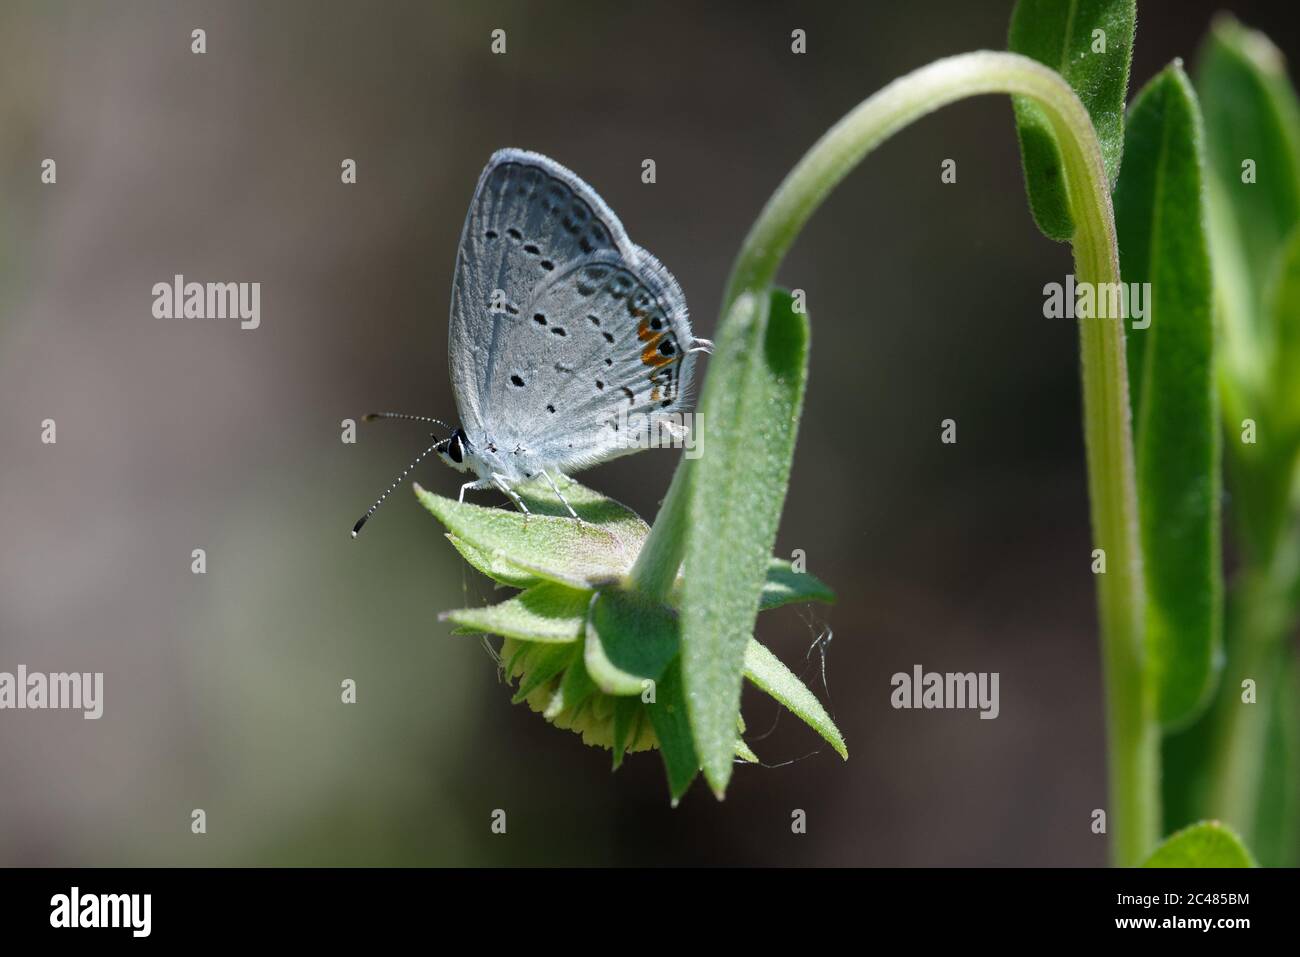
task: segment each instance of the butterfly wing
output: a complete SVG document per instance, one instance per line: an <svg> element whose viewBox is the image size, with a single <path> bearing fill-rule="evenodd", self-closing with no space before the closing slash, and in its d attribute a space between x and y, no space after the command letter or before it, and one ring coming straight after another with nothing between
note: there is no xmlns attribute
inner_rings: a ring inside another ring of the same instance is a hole
<svg viewBox="0 0 1300 957"><path fill-rule="evenodd" d="M508 148L494 153L480 176L464 225L458 250L451 305L449 353L450 373L463 428L474 438L482 438L488 405L503 354L512 335L517 334L520 317L540 285L553 274L568 269L586 257L601 254L628 255L635 249L617 218L587 184L543 155Z"/></svg>
<svg viewBox="0 0 1300 957"><path fill-rule="evenodd" d="M508 407L527 402L523 421L541 421L543 427L529 435L518 435L518 443L534 455L540 466L570 473L646 446L640 438L686 406L696 350L702 344L691 335L682 292L668 271L641 250L633 264L612 256L599 256L579 264L540 288L526 315L534 339L549 335L552 348L538 351L543 389L520 388L512 384Z"/></svg>
<svg viewBox="0 0 1300 957"><path fill-rule="evenodd" d="M587 184L546 157L517 151L496 153L483 175L466 226L452 312L452 372L463 421L472 439L491 441L505 453L518 452L535 466L570 473L643 446L636 435L627 435L628 423L644 432L685 404L696 350L705 344L691 334L684 295L676 281L654 257L630 241L616 217ZM493 290L507 294L499 312L490 310Z"/></svg>

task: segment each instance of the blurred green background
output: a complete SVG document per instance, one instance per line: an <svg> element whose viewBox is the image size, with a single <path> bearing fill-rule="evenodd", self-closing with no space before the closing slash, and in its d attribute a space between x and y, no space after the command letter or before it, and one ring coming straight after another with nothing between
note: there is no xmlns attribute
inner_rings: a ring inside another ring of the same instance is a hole
<svg viewBox="0 0 1300 957"><path fill-rule="evenodd" d="M0 713L0 864L571 864L1102 865L1106 839L1090 833L1091 810L1106 805L1100 684L1073 322L1042 318L1042 286L1072 270L1069 249L1041 238L1025 205L1010 103L1002 97L963 102L909 129L875 153L813 221L786 262L782 282L807 290L814 340L806 412L776 553L804 549L810 570L838 590L839 604L764 614L759 636L828 700L852 754L846 765L789 714L753 745L771 768L741 768L723 804L699 785L671 810L657 755L636 755L611 776L608 757L510 700L479 640L451 637L437 611L491 599L491 585L465 566L406 489L352 542L350 525L419 449L425 433L397 424L363 425L357 445L340 443L340 420L382 407L454 418L446 368L447 311L455 246L476 176L492 150L510 144L547 153L585 177L684 285L698 334L711 335L729 262L762 203L811 142L857 102L899 74L949 53L1004 46L1010 3L939 0L924 4L281 3L4 3L0 20L0 480L0 669L104 671L105 717L49 712ZM261 281L262 325L153 319L151 285L179 273L198 281ZM933 671L999 671L1002 713L892 710L889 677L918 663ZM1141 3L1132 91L1176 55L1192 60L1217 3ZM580 476L652 518L675 464L675 452L649 451ZM1235 3L1234 12L1296 54L1288 4ZM771 727L778 706L755 694L744 710L752 732ZM433 463L417 479L449 495L461 478ZM939 444L940 420L958 420L958 445ZM208 574L190 574L191 549L207 549ZM43 158L57 159L58 185L39 183ZM508 54L489 54L492 29L507 30ZM58 421L58 444L39 443L43 418ZM342 159L358 161L358 184L340 184ZM191 809L207 811L207 835L190 834ZM207 54L190 53L190 30L207 30ZM807 30L808 54L789 52L793 28ZM342 679L356 679L358 703L339 703ZM958 183L940 184L943 159L957 160ZM792 810L807 811L807 835L791 834ZM642 159L657 161L658 183L640 182ZM508 834L490 833L495 808L507 810ZM811 642L832 630L823 670Z"/></svg>

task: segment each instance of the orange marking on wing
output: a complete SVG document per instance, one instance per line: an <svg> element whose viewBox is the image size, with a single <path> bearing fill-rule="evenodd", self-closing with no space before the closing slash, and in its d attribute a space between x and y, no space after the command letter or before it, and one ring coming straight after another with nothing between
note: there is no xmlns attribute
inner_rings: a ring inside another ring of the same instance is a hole
<svg viewBox="0 0 1300 957"><path fill-rule="evenodd" d="M657 336L649 342L641 354L641 359L644 364L656 369L674 361L674 357L662 355L658 349L657 344L661 336Z"/></svg>

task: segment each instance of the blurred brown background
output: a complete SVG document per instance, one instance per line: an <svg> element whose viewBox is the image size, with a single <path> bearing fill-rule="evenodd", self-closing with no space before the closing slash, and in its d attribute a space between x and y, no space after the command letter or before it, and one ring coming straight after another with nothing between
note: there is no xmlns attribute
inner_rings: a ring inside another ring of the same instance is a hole
<svg viewBox="0 0 1300 957"><path fill-rule="evenodd" d="M962 102L906 131L869 158L811 223L785 265L783 282L807 289L815 336L807 406L777 553L801 547L840 603L764 615L759 635L825 696L811 640L833 628L826 666L831 706L852 752L846 765L827 750L780 768L742 768L721 805L700 785L671 810L658 756L636 756L611 776L608 757L510 701L480 643L451 637L437 611L491 598L489 584L464 566L406 489L352 542L349 526L420 447L423 432L397 424L363 426L356 446L339 442L339 420L381 407L455 417L446 371L447 310L455 244L478 171L505 144L545 151L586 178L684 285L698 333L713 334L723 281L744 232L784 173L833 121L893 77L945 54L1003 46L1011 3L940 0L924 4L281 3L12 3L0 15L0 669L105 671L105 714L0 713L0 864L637 864L1098 865L1107 848L1089 829L1091 809L1105 806L1102 719L1073 323L1041 317L1041 286L1071 271L1069 249L1041 238L1027 214L1009 103L1002 97ZM889 675L919 662L928 669L1001 672L1001 716L891 710ZM178 273L197 281L261 281L262 325L153 319L151 286ZM1216 3L1140 3L1133 91L1175 55L1191 60ZM651 518L675 465L675 453L654 450L581 476ZM787 713L755 749L772 765L816 751L819 739ZM1286 4L1236 3L1234 11L1295 54ZM777 706L746 692L750 730L768 728ZM451 493L460 478L435 463L417 473L426 486ZM958 445L939 444L944 417L958 420ZM507 836L489 833L492 809L509 812ZM489 54L489 32L507 30L508 54ZM190 834L190 809L206 809L208 834ZM39 183L43 158L57 159L58 185ZM942 159L958 160L958 184L940 184ZM793 28L807 30L808 55L789 53ZM358 704L340 704L339 682L356 679ZM342 159L358 161L358 184L340 184ZM58 444L39 443L43 418L57 420ZM208 574L190 574L194 547L207 549ZM793 808L808 812L808 834L790 834ZM658 184L640 183L643 158L657 160ZM207 54L189 52L193 28L207 30Z"/></svg>

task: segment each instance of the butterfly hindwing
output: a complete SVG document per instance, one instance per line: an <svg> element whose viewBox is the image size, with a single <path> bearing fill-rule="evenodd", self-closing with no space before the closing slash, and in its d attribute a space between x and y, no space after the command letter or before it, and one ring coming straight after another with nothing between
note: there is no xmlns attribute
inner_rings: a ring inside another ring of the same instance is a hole
<svg viewBox="0 0 1300 957"><path fill-rule="evenodd" d="M599 256L582 262L541 287L528 308L524 324L531 336L520 336L521 355L536 359L538 388L511 384L502 388L520 395L491 395L506 408L522 408L521 421L536 425L511 437L561 471L575 471L640 447L638 433L649 429L651 420L679 410L685 402L695 357L689 353L692 342L681 291L663 268L639 259L633 266L614 256Z"/></svg>

